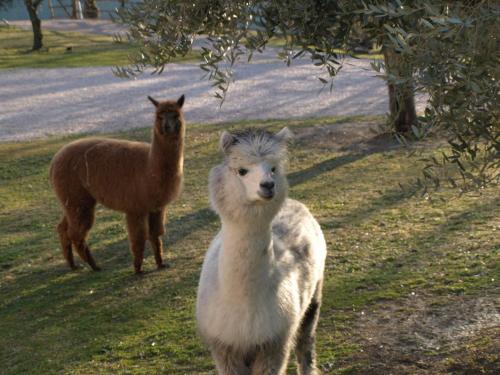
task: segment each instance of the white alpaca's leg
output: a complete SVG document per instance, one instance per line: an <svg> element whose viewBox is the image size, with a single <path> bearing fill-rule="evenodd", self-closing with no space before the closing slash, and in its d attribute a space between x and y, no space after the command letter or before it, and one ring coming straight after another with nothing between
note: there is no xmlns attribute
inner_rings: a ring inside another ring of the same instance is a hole
<svg viewBox="0 0 500 375"><path fill-rule="evenodd" d="M251 370L251 375L285 375L290 351L289 345L285 342L281 342L263 349L258 352L254 362L253 362Z"/></svg>
<svg viewBox="0 0 500 375"><path fill-rule="evenodd" d="M215 346L211 348L211 353L216 365L217 373L219 375L250 375L249 368L245 364L244 360L242 356L232 351L228 348L224 347Z"/></svg>
<svg viewBox="0 0 500 375"><path fill-rule="evenodd" d="M322 281L319 281L314 295L301 323L297 336L296 348L295 348L298 365L297 373L300 375L316 375L318 372L316 368L315 337L315 333L319 316L321 301Z"/></svg>

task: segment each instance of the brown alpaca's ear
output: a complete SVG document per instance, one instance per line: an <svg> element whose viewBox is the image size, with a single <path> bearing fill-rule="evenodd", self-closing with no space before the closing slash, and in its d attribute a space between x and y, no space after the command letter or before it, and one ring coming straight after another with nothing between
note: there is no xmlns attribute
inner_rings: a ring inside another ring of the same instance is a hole
<svg viewBox="0 0 500 375"><path fill-rule="evenodd" d="M150 96L148 96L148 99L152 102L155 107L158 107L159 103L159 102Z"/></svg>
<svg viewBox="0 0 500 375"><path fill-rule="evenodd" d="M179 108L183 108L182 107L184 103L185 97L183 94L177 101L177 106L178 104Z"/></svg>

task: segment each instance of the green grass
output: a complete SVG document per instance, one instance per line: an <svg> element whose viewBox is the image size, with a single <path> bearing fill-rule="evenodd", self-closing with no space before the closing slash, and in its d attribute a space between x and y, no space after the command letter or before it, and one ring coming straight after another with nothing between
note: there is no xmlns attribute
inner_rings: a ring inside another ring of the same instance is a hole
<svg viewBox="0 0 500 375"><path fill-rule="evenodd" d="M223 129L261 124L275 130L287 125L298 133L306 127L349 121L365 121L361 118L325 118L293 121L249 121L219 125L189 125L185 163L185 187L183 197L169 208L165 239L170 270L155 272L153 256L148 249L144 269L149 272L143 277L134 276L122 215L100 207L89 241L96 260L104 270L98 274L85 268L72 272L67 269L59 249L54 229L61 213L48 181L47 172L52 155L63 145L76 137L52 138L28 142L0 144L0 359L2 374L214 374L212 361L195 333L194 308L197 283L203 255L219 226L217 217L209 210L206 187L209 168L221 160L217 147L218 134ZM368 333L362 323L362 311L373 317L381 317L388 306L396 306L399 315L414 314L413 303L421 303L431 308L452 308L458 300L471 301L480 297L491 300L498 295L499 265L498 259L500 210L498 190L486 188L481 195L457 198L450 192L439 193L447 202L410 198L401 193L396 185L418 174L419 161L398 148L360 153L342 151L305 136L291 147L289 179L291 196L306 203L322 225L328 245L323 305L318 331L318 361L324 373L345 374L390 373L418 373L415 363L401 360L407 370L395 369L397 357L387 356L383 371L377 373L378 363L367 349ZM433 366L430 373L454 372L462 366L491 367L498 358L490 330L481 337L470 337L455 346L443 346L430 354L417 348L415 353ZM130 139L149 140L149 128L111 135Z"/></svg>
<svg viewBox="0 0 500 375"><path fill-rule="evenodd" d="M126 42L115 42L111 36L82 33L42 30L44 36L43 41L44 47L39 51L31 51L33 35L32 31L9 26L0 26L0 69L13 68L64 68L106 66L124 66L130 63L128 56L137 52L133 45ZM196 61L199 57L199 52L193 51L184 56L175 58L172 62L181 62ZM373 59L382 59L381 54L354 54L354 58ZM282 39L274 38L270 41L269 46L276 47L282 47L284 43ZM344 54L344 51L339 50L338 54ZM66 51L71 46L71 52Z"/></svg>
<svg viewBox="0 0 500 375"><path fill-rule="evenodd" d="M357 53L347 54L347 51L344 49L334 49L335 53L339 55L345 56L349 56L360 59L384 60L383 53L380 53L380 49L371 50L369 53ZM267 45L271 47L281 48L285 46L286 42L285 38L281 37L274 37L269 40Z"/></svg>
<svg viewBox="0 0 500 375"><path fill-rule="evenodd" d="M115 42L112 36L98 35L70 32L65 32L42 30L44 35L43 42L44 46L42 50L34 52L31 51L33 35L31 30L26 30L14 27L0 26L0 68L48 68L108 66L120 66L129 64L128 55L136 53L136 49L127 42ZM179 57L175 62L192 61L196 56L194 52L184 57ZM71 47L71 52L67 52L67 47Z"/></svg>

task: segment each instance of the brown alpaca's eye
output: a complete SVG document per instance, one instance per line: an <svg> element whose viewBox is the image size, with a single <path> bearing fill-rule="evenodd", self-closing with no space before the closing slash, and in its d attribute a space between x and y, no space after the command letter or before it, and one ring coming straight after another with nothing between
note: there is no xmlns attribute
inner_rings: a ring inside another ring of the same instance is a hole
<svg viewBox="0 0 500 375"><path fill-rule="evenodd" d="M243 176L247 174L248 172L248 170L243 168L239 168L241 169L238 169L238 174L241 176Z"/></svg>

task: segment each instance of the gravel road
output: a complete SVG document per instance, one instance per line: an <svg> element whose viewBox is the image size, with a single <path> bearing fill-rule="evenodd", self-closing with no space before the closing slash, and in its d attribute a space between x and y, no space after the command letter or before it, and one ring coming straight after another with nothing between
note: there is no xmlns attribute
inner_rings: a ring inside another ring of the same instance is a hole
<svg viewBox="0 0 500 375"><path fill-rule="evenodd" d="M288 68L280 61L273 58L275 51L268 51L250 64L242 63L236 67L236 81L231 87L225 103L219 109L219 102L213 96L213 89L207 81L202 78L204 72L195 64L173 64L168 66L161 76L146 74L134 80L121 79L113 76L110 67L50 69L13 69L0 71L0 142L32 139L54 134L64 134L86 132L109 132L147 126L152 123L153 109L146 97L150 95L158 99L174 99L182 94L186 95L185 114L187 122L212 123L244 119L279 119L337 115L383 114L388 108L386 86L370 68L368 60L347 60L340 74L335 78L333 92L326 88L322 90L322 85L317 78L322 72L306 59L298 61ZM423 109L424 100L419 97L418 108Z"/></svg>
<svg viewBox="0 0 500 375"><path fill-rule="evenodd" d="M203 73L196 64L173 64L168 66L161 76L146 74L134 80L125 80L114 77L109 67L52 69L22 69L0 70L0 142L32 139L54 134L64 134L84 132L107 132L147 126L152 123L153 109L146 97L150 95L158 99L174 99L186 93L185 113L187 122L211 123L245 119L279 119L337 115L385 114L388 107L387 91L384 82L376 77L369 60L347 59L339 75L335 78L333 92L323 88L318 78L323 72L318 68L313 66L308 59L297 61L289 68L275 58L276 50L268 49L261 55L256 55L255 61L250 64L242 63L237 66L235 75L236 81L231 87L226 101L221 108L209 83L202 79ZM105 20L43 20L43 28L48 29L103 34L111 34L124 31L122 27ZM14 26L29 28L29 21L11 21ZM417 110L423 110L425 102L423 96L417 99Z"/></svg>

